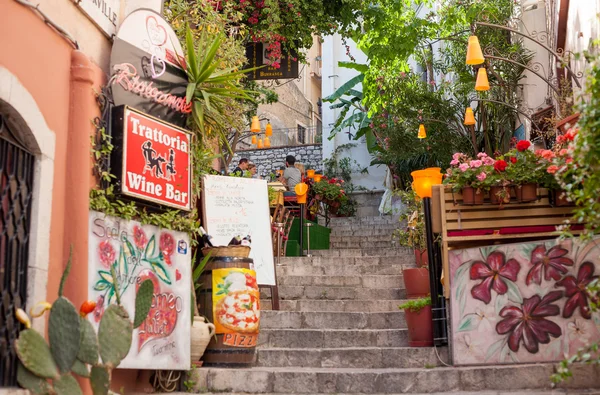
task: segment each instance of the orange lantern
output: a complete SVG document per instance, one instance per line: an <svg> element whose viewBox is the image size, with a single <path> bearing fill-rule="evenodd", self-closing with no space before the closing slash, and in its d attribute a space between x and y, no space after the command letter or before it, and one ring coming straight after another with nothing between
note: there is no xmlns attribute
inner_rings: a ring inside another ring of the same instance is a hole
<svg viewBox="0 0 600 395"><path fill-rule="evenodd" d="M315 174L315 170L307 170L307 177L312 179L313 177L314 179Z"/></svg>
<svg viewBox="0 0 600 395"><path fill-rule="evenodd" d="M485 60L477 37L473 35L469 37L468 41L468 45L466 57L466 65L478 65L484 63Z"/></svg>
<svg viewBox="0 0 600 395"><path fill-rule="evenodd" d="M250 132L259 133L260 131L260 122L258 116L253 116L250 130L252 131Z"/></svg>
<svg viewBox="0 0 600 395"><path fill-rule="evenodd" d="M465 114L464 125L470 126L471 125L475 125L476 123L474 116L473 111L471 107L467 107Z"/></svg>
<svg viewBox="0 0 600 395"><path fill-rule="evenodd" d="M308 184L304 183L299 183L295 186L294 190L297 196L297 203L301 204L305 204L307 199Z"/></svg>
<svg viewBox="0 0 600 395"><path fill-rule="evenodd" d="M419 126L418 137L419 139L423 139L427 137L425 128L423 124L420 124Z"/></svg>
<svg viewBox="0 0 600 395"><path fill-rule="evenodd" d="M484 67L480 67L478 71L475 87L475 90L480 91L486 91L490 89L487 73L486 68Z"/></svg>
<svg viewBox="0 0 600 395"><path fill-rule="evenodd" d="M257 144L257 137L253 135L251 139L251 143L253 144Z"/></svg>
<svg viewBox="0 0 600 395"><path fill-rule="evenodd" d="M265 131L265 135L268 137L272 136L272 126L269 121L269 123L267 123Z"/></svg>
<svg viewBox="0 0 600 395"><path fill-rule="evenodd" d="M432 186L435 185L441 184L443 175L440 171L440 168L428 168L423 170L413 171L411 174L413 181L412 186L416 194L421 198L431 198L432 194Z"/></svg>
<svg viewBox="0 0 600 395"><path fill-rule="evenodd" d="M261 139L259 139L257 144L257 148L262 149L263 147L263 140Z"/></svg>
<svg viewBox="0 0 600 395"><path fill-rule="evenodd" d="M322 175L320 174L314 174L314 181L318 183L319 182L321 181Z"/></svg>
<svg viewBox="0 0 600 395"><path fill-rule="evenodd" d="M267 137L265 137L264 142L264 146L265 148L269 148L271 146L270 139Z"/></svg>

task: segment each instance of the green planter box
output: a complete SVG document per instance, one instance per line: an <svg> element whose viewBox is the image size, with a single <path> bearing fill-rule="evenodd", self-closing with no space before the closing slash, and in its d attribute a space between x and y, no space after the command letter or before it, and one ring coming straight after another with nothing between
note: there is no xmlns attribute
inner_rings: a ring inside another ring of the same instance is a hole
<svg viewBox="0 0 600 395"><path fill-rule="evenodd" d="M305 225L307 221L313 224L310 228L310 250L328 250L330 247L330 237L331 229L317 224L317 223L305 220ZM290 242L293 241L299 242L299 219L295 218L289 233L288 250L289 251ZM307 229L305 226L303 234L303 245L304 251L308 249Z"/></svg>
<svg viewBox="0 0 600 395"><path fill-rule="evenodd" d="M300 255L300 251L299 244L297 241L293 240L288 240L286 250L286 256L291 257L295 257Z"/></svg>

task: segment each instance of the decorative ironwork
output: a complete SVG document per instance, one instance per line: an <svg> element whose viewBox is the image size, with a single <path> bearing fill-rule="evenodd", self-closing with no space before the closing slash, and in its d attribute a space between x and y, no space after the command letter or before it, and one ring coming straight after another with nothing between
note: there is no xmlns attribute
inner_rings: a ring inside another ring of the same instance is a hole
<svg viewBox="0 0 600 395"><path fill-rule="evenodd" d="M27 151L16 135L12 132L0 113L0 387L16 386L16 378L17 358L14 347L14 342L18 336L21 326L15 318L15 308L24 308L26 303L27 287L28 252L31 203L33 184L34 155Z"/></svg>

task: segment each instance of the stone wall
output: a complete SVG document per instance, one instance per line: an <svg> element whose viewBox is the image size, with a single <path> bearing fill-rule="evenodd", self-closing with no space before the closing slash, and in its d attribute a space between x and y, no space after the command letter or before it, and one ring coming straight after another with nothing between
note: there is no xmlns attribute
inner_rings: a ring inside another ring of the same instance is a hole
<svg viewBox="0 0 600 395"><path fill-rule="evenodd" d="M230 165L229 171L232 171L237 165L240 158L247 158L257 165L259 175L264 175L275 171L285 166L285 156L290 155L295 156L296 162L304 165L306 169L323 170L322 144L316 144L314 145L293 146L259 149L237 151Z"/></svg>

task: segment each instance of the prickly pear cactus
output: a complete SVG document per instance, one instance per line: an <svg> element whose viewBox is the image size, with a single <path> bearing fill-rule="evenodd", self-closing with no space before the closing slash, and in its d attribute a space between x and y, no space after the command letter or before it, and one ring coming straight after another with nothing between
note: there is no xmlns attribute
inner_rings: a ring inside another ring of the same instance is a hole
<svg viewBox="0 0 600 395"><path fill-rule="evenodd" d="M89 378L94 395L104 395L109 394L111 370L117 367L128 354L132 341L133 325L126 310L119 304L109 306L103 314L97 336L92 325L85 317L92 302L84 302L86 308L82 307L79 314L73 304L61 294L71 266L70 258L61 280L58 298L51 307L48 328L50 347L40 334L31 329L22 330L15 344L16 351L20 361L17 373L17 380L20 385L34 394L78 395L83 394L74 375ZM141 286L136 296L135 321L138 327L145 320L150 309L154 289L151 280L146 280ZM18 309L15 317L29 328L32 323L24 310Z"/></svg>

